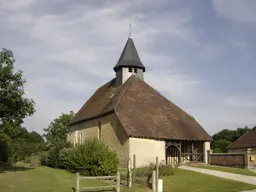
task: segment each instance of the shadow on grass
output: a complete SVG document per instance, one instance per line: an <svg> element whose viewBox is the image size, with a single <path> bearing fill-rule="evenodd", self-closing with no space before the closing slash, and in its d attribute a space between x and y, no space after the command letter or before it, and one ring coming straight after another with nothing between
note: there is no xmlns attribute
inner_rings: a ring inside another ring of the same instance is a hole
<svg viewBox="0 0 256 192"><path fill-rule="evenodd" d="M20 165L4 164L0 164L0 173L8 172L12 172L23 171L34 169L32 168L30 168Z"/></svg>

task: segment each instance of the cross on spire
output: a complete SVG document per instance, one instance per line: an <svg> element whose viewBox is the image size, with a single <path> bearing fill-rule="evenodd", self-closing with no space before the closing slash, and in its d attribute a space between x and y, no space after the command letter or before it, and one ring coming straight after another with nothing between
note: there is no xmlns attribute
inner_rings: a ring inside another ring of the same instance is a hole
<svg viewBox="0 0 256 192"><path fill-rule="evenodd" d="M131 27L131 23L129 23L129 39L131 36L131 29L132 31Z"/></svg>

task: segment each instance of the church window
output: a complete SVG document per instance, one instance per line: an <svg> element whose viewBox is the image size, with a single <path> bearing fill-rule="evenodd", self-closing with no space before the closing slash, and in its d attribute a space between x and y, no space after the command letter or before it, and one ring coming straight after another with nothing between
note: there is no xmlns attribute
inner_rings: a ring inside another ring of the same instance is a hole
<svg viewBox="0 0 256 192"><path fill-rule="evenodd" d="M132 67L129 67L128 71L129 69L129 72L132 72Z"/></svg>
<svg viewBox="0 0 256 192"><path fill-rule="evenodd" d="M101 122L99 122L98 125L98 139L101 138L102 134L101 129Z"/></svg>
<svg viewBox="0 0 256 192"><path fill-rule="evenodd" d="M137 73L137 68L135 68L134 72Z"/></svg>

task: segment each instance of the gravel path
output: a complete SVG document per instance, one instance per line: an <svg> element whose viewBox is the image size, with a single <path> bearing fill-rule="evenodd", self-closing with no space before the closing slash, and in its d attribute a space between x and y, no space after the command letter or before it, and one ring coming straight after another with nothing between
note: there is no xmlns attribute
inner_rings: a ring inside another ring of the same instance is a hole
<svg viewBox="0 0 256 192"><path fill-rule="evenodd" d="M220 171L212 170L207 169L199 168L184 166L179 166L179 168L192 171L198 172L215 176L228 179L234 180L250 184L256 185L256 176L249 176L237 174L225 172Z"/></svg>

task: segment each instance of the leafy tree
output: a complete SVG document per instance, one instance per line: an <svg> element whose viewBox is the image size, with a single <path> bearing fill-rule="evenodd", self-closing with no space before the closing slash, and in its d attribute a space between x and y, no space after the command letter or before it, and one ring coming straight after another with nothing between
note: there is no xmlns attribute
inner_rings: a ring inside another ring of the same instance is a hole
<svg viewBox="0 0 256 192"><path fill-rule="evenodd" d="M46 143L48 148L50 148L57 145L59 143L63 143L63 145L65 145L67 141L67 136L69 129L69 124L74 116L74 112L72 111L71 111L67 114L63 113L62 115L52 121L48 127L49 128L45 128L44 130L46 134L44 135L46 139Z"/></svg>
<svg viewBox="0 0 256 192"><path fill-rule="evenodd" d="M15 60L14 59L13 54L10 50L4 49L0 52L0 130L4 131L7 135L11 137L15 132L14 127L16 127L22 123L24 118L31 115L35 112L34 107L34 101L31 99L25 98L24 85L26 81L22 77L22 71L14 72L14 64Z"/></svg>
<svg viewBox="0 0 256 192"><path fill-rule="evenodd" d="M12 157L13 161L16 161L23 160L27 157L30 157L32 153L36 153L35 154L43 150L44 150L44 141L40 134L39 135L36 131L28 132L26 128L20 128L19 133L13 138L12 147L14 151L13 158Z"/></svg>
<svg viewBox="0 0 256 192"><path fill-rule="evenodd" d="M218 151L222 153L224 153L228 152L228 151L227 147L232 143L229 141L224 139L220 139L220 140L215 141L213 147L214 151Z"/></svg>
<svg viewBox="0 0 256 192"><path fill-rule="evenodd" d="M5 134L0 131L0 162L8 162L10 158L12 150L11 145L11 139Z"/></svg>

